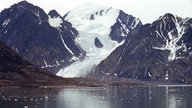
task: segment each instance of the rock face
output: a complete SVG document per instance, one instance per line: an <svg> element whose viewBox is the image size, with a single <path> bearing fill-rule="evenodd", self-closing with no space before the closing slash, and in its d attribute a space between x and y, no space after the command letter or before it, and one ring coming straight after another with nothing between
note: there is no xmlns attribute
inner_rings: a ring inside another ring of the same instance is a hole
<svg viewBox="0 0 192 108"><path fill-rule="evenodd" d="M40 81L47 83L52 80L57 80L58 77L58 82L60 78L51 73L44 70L45 69L40 69L31 64L17 55L17 53L13 51L4 45L0 42L0 80L17 81L22 81L31 82L36 81L40 83L42 82Z"/></svg>
<svg viewBox="0 0 192 108"><path fill-rule="evenodd" d="M97 37L96 37L94 41L96 47L98 48L102 48L103 46L103 45Z"/></svg>
<svg viewBox="0 0 192 108"><path fill-rule="evenodd" d="M0 40L2 41L18 53L18 54L31 63L39 67L47 69L54 73L64 66L69 64L75 60L74 58L78 59L79 58L83 57L83 52L80 47L76 44L74 40L79 35L76 29L72 27L71 23L66 21L54 10L50 11L48 15L40 8L29 3L25 1L23 1L13 5L9 8L4 10L0 13Z"/></svg>
<svg viewBox="0 0 192 108"><path fill-rule="evenodd" d="M91 76L102 79L107 77L126 78L137 79L151 81L165 82L186 83L192 83L192 24L192 18L181 18L177 16L170 14L166 14L157 20L151 24L147 24L142 26L136 30L129 36L124 44L120 46L115 50L104 60L99 64Z"/></svg>
<svg viewBox="0 0 192 108"><path fill-rule="evenodd" d="M141 21L137 18L132 17L132 16L127 14L120 10L114 8L102 6L97 5L92 3L87 3L89 4L84 4L79 6L75 8L69 12L64 16L65 20L66 20L72 23L74 28L75 27L78 31L80 36L76 38L76 44L77 42L84 51L85 51L86 55L85 59L75 62L66 68L60 70L57 75L67 77L75 77L84 76L92 70L95 66L99 64L100 61L104 59L118 46L123 43L123 41L132 30L137 28L141 25Z"/></svg>
<svg viewBox="0 0 192 108"><path fill-rule="evenodd" d="M112 26L111 27L111 31L109 35L110 36L112 40L114 40L118 42L121 42L126 39L127 35L135 29L136 29L142 25L141 21L137 18L136 18L131 15L126 14L126 13L121 10L119 11L119 15L117 19L116 20L115 24Z"/></svg>

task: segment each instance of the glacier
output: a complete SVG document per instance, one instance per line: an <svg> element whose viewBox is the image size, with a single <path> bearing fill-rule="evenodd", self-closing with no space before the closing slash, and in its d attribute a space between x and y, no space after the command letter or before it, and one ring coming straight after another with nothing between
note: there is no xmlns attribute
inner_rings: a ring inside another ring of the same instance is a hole
<svg viewBox="0 0 192 108"><path fill-rule="evenodd" d="M78 60L67 67L63 69L60 70L57 74L58 76L67 77L82 77L89 73L92 69L93 67L97 65L111 53L115 48L123 43L123 42L119 43L115 41L111 40L110 36L109 38L109 34L111 31L111 26L114 25L118 17L119 13L120 10L111 8L111 7L100 6L95 4L89 3L87 4L81 5L75 8L66 15L65 20L66 20L72 23L73 27L74 27L78 30L79 34L75 41L86 53L86 57L82 60ZM103 45L103 47L101 48L97 48L94 43L95 38L98 38Z"/></svg>

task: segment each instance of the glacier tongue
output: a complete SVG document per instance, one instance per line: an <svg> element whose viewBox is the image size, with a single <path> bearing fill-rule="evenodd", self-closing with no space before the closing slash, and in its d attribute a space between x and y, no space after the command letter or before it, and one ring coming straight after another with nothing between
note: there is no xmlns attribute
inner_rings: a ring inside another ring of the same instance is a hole
<svg viewBox="0 0 192 108"><path fill-rule="evenodd" d="M69 66L65 68L60 70L57 74L57 75L65 77L78 77L87 75L92 69L95 65L96 65L102 60L107 57L108 53L109 52L106 52L105 50L101 52L102 53L96 56L93 56L89 55L82 61L77 61L72 64Z"/></svg>
<svg viewBox="0 0 192 108"><path fill-rule="evenodd" d="M105 59L115 48L121 44L111 40L109 36L109 34L111 30L111 26L114 25L119 14L119 10L107 7L95 5L96 4L90 4L90 3L78 7L69 12L65 18L67 21L71 22L74 27L79 31L79 37L75 38L77 39L75 40L86 53L86 57L84 60L80 61L80 60L75 62L69 66L65 68L60 70L57 74L57 75L65 77L77 77L86 75L95 65L99 64L101 60ZM98 38L103 45L103 47L101 48L97 48L94 43L95 38Z"/></svg>

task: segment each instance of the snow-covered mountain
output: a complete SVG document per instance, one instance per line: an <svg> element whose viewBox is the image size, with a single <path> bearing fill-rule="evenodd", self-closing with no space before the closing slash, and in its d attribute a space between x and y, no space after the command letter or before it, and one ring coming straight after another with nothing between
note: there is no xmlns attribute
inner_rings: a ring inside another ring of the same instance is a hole
<svg viewBox="0 0 192 108"><path fill-rule="evenodd" d="M127 14L120 10L109 7L101 6L95 4L89 3L87 4L81 5L72 10L64 16L64 19L72 23L73 27L74 27L78 30L79 34L75 41L79 44L81 48L85 51L86 55L85 59L77 61L65 68L60 70L57 74L57 75L65 77L74 77L83 76L85 75L93 69L93 67L100 63L100 61L107 57L116 47L122 44L127 36L133 29L137 28L142 24L139 19Z"/></svg>
<svg viewBox="0 0 192 108"><path fill-rule="evenodd" d="M165 14L151 24L147 24L142 26L138 29L134 30L127 39L127 41L116 49L104 60L96 67L95 71L90 75L93 78L105 79L104 80L113 78L116 79L128 78L144 80L159 81L171 82L188 83L192 83L192 24L192 18L183 18L170 14Z"/></svg>
<svg viewBox="0 0 192 108"><path fill-rule="evenodd" d="M77 30L72 27L71 23L66 21L54 10L50 11L49 14L46 14L43 9L40 8L31 4L26 1L23 1L18 3L11 6L11 7L4 10L0 13L0 40L7 44L11 48L16 51L19 55L23 57L31 63L39 67L45 68L55 73L61 68L68 65L76 59L83 57L83 52L80 47L76 44L75 39L77 38L78 34Z"/></svg>

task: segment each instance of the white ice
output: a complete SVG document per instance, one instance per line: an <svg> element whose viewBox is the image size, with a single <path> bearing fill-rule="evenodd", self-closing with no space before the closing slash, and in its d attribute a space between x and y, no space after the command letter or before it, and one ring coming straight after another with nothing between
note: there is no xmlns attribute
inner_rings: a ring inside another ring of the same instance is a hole
<svg viewBox="0 0 192 108"><path fill-rule="evenodd" d="M56 63L54 64L48 64L45 60L44 58L43 61L45 65L45 66L40 67L42 68L53 67L57 67L61 64L56 60Z"/></svg>
<svg viewBox="0 0 192 108"><path fill-rule="evenodd" d="M51 26L57 28L61 27L61 23L63 22L61 18L60 17L56 17L50 18L52 17L48 16L49 17L48 21Z"/></svg>
<svg viewBox="0 0 192 108"><path fill-rule="evenodd" d="M3 31L7 26L11 20L12 19L8 19L4 21L2 25L2 27L3 27L1 31ZM7 33L7 30L5 30L4 33Z"/></svg>
<svg viewBox="0 0 192 108"><path fill-rule="evenodd" d="M168 80L169 78L168 70L167 72L166 70L165 80Z"/></svg>
<svg viewBox="0 0 192 108"><path fill-rule="evenodd" d="M4 21L3 24L4 27L8 25L8 23L12 20L8 19Z"/></svg>
<svg viewBox="0 0 192 108"><path fill-rule="evenodd" d="M69 13L65 19L70 22L71 22L74 27L79 31L79 37L75 38L77 39L75 40L86 53L87 54L85 59L81 61L79 60L75 62L69 66L65 68L60 70L57 74L57 75L65 77L77 77L86 75L94 66L100 63L100 61L104 59L120 44L110 39L109 34L111 30L111 26L114 25L119 14L119 10L106 7L100 6L93 4L88 4L77 7L70 12ZM100 40L103 45L103 47L102 48L98 48L94 46L94 41L96 37ZM90 16L93 14L94 16L94 20L90 20ZM100 15L100 13L103 9L102 15ZM97 11L99 13L96 15Z"/></svg>

